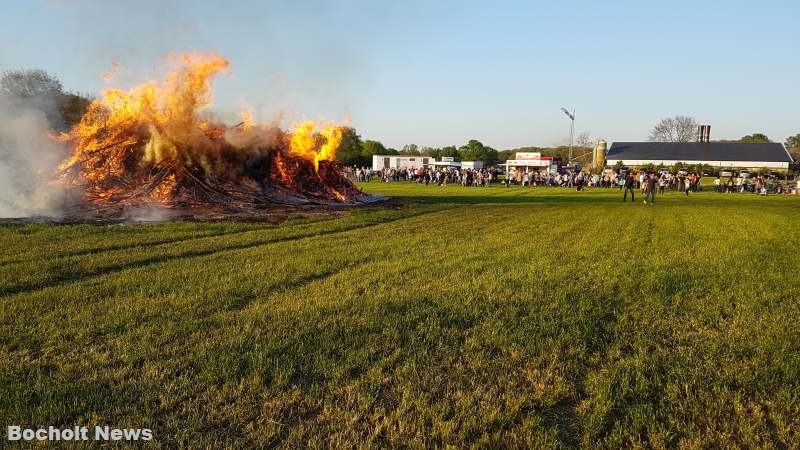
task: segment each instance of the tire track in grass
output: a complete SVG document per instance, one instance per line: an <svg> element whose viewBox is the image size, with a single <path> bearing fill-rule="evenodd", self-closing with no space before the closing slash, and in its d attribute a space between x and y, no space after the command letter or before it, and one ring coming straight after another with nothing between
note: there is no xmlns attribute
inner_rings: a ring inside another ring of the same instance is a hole
<svg viewBox="0 0 800 450"><path fill-rule="evenodd" d="M349 270L357 270L361 267L375 261L375 258L367 258L357 261L345 263L344 265L315 274L310 274L289 282L282 282L278 289L270 289L270 296L275 295L280 295L295 290L299 290L316 282L319 282L332 277ZM247 308L255 301L262 296L259 295L249 295L236 298L232 303L232 305L224 309L223 313L237 313Z"/></svg>
<svg viewBox="0 0 800 450"><path fill-rule="evenodd" d="M145 267L105 274L94 280L86 280L75 288L67 287L67 292L55 288L23 294L14 298L13 308L0 313L0 347L6 344L5 339L15 337L14 327L18 327L30 334L38 322L62 322L64 311L79 309L79 315L91 317L90 323L80 322L90 327L101 317L113 317L112 321L123 320L126 325L115 325L108 330L93 334L102 339L109 334L127 333L131 330L147 325L152 319L161 320L165 315L176 322L200 320L205 317L213 317L221 311L239 311L253 300L288 290L299 288L334 275L342 271L368 264L389 254L368 254L366 258L347 253L341 255L325 250L319 257L320 264L299 264L295 257L298 248L290 243L267 252L277 254L278 262L272 262L267 258L261 258L265 251L257 247L209 255L201 261L182 260L169 262L150 269ZM358 240L360 236L342 235L332 240L325 237L301 245L301 252L305 253L323 245L327 248L338 248ZM85 297L102 302L110 301L108 309L92 304L85 304ZM255 261L254 265L237 268L234 262L241 260ZM180 303L165 309L161 303L162 297ZM163 286L157 281L162 273L170 273L169 282ZM132 323L126 318L132 308L138 310ZM53 301L60 307L55 309L47 305ZM82 295L83 289L95 295ZM217 272L217 267L225 268Z"/></svg>
<svg viewBox="0 0 800 450"><path fill-rule="evenodd" d="M283 263L279 265L275 274L262 281L259 275L257 283L253 283L253 275L262 273L260 267L247 267L235 271L233 262L242 259L254 261L262 268L272 267L266 258L259 257L272 252L259 249L245 253L237 252L227 255L214 256L203 261L186 263L178 261L174 264L165 264L153 270L132 269L132 275L109 274L106 278L75 288L66 288L78 292L83 289L93 290L93 286L102 286L103 293L96 293L102 298L115 299L115 303L127 301L120 300L116 293L129 291L131 286L136 289L125 295L146 316L138 315L133 328L146 324L153 319L147 312L151 310L153 300L169 293L174 289L182 289L179 282L175 287L144 287L141 292L136 285L149 286L148 278L158 278L157 273L169 273L171 279L188 281L199 270L211 273L203 268L228 267L224 272L224 277L240 279L239 283L222 283L228 287L219 292L209 292L203 286L202 277L190 285L201 288L190 288L180 294L187 299L200 295L193 303L205 305L182 314L175 315L176 310L172 307L170 315L174 320L181 321L208 315L213 317L220 311L231 310L235 312L244 308L253 301L280 292L288 292L328 278L344 271L355 270L374 261L391 257L394 253L387 239L381 239L384 250L361 253L349 251L342 255L337 256L325 249L353 248L353 244L361 242L373 234L362 232L330 239L322 235L315 241L306 242L298 248L289 244L275 249ZM37 300L57 300L61 308L80 308L86 311L85 307L77 306L73 301L81 301L82 295L67 297L57 291L37 291L22 299L17 305L24 307L10 312L8 325L30 330L43 317L37 310L41 308L50 309ZM323 260L320 265L303 264L298 269L302 272L314 272L297 278L295 264L305 258L297 259L298 251L302 254L315 249L320 250L320 245L326 246L322 250ZM381 235L388 235L394 232L413 234L422 225L412 221L391 229L378 231ZM112 327L112 333L132 329L129 325ZM11 317L27 317L30 324L24 326ZM464 215L456 215L447 222L450 226L462 219ZM214 300L239 297L232 302ZM109 333L105 331L96 335L103 338ZM319 268L335 267L319 273ZM65 300L72 300L70 307L65 304ZM368 242L361 250L370 249ZM120 312L126 315L127 311L123 308ZM102 310L101 314L114 313ZM254 291L246 286L256 286ZM14 332L9 330L9 336L14 336ZM243 292L235 286L244 287ZM140 296L144 302L137 301ZM93 313L88 313L96 320ZM130 279L124 282L126 276Z"/></svg>
<svg viewBox="0 0 800 450"><path fill-rule="evenodd" d="M306 301L300 304L283 300L284 296L276 296L254 305L244 314L228 318L229 326L241 326L244 333L255 333L252 339L257 340L262 327L257 324L276 314L302 321L313 321L313 316L335 316L341 313L342 308L373 308L369 304L379 305L382 301L367 294L384 273L399 273L393 283L401 285L415 283L415 290L426 291L428 287L442 288L436 278L429 273L431 267L444 274L459 273L470 281L468 292L483 291L484 283L490 283L482 266L486 254L495 254L506 249L508 239L525 227L525 220L518 220L511 225L495 218L483 219L486 224L481 224L461 239L468 241L484 234L500 237L492 241L482 241L466 255L455 258L440 249L449 246L448 240L457 241L447 237L441 242L426 242L425 237L417 244L408 243L411 247L421 249L422 253L410 258L403 257L382 261L364 274L361 267L336 275L344 280L325 286L306 286L307 295L302 292L293 293L295 297L308 298L312 303ZM426 303L427 307L442 311L442 316L434 317L434 321L450 317L463 317L465 321L451 324L437 322L440 326L459 328L457 339L475 339L479 337L485 320L482 314L474 314L473 307L484 308L490 311L503 301L483 297L470 300L469 305L461 306L435 300ZM573 220L568 221L553 234L545 237L546 242L557 242L586 225L589 218L582 215ZM449 364L453 363L457 365L465 363L463 355L451 361L443 361L428 370L435 372L449 373L456 378L467 377L463 382L471 382L467 372L451 373ZM385 295L387 304L395 304L399 302L416 302L417 293L397 295L390 293ZM517 425L536 412L523 406L512 423L503 423L503 427ZM518 264L513 260L505 259L492 266L492 270L503 272ZM356 335L374 333L370 327L380 328L379 324L365 323ZM360 339L369 339L369 336L356 336L354 342L344 346L357 347ZM503 373L504 369L490 365L482 369ZM369 367L354 372L353 377L357 378L368 372ZM446 391L443 386L433 388L431 392ZM439 404L447 404L446 395L442 395ZM548 228L547 224L539 223L538 228ZM509 323L506 327L515 328L515 324ZM454 342L446 345L465 345ZM366 306L360 306L363 297ZM233 352L238 349L225 349Z"/></svg>
<svg viewBox="0 0 800 450"><path fill-rule="evenodd" d="M149 266L165 262L196 258L219 253L241 250L279 243L295 241L322 236L328 236L351 232L394 223L405 220L418 218L425 215L444 212L454 208L437 208L390 220L376 223L365 223L343 229L322 233L318 233L296 236L289 236L282 238L270 238L232 245L221 248L214 248L203 250L191 250L173 255L160 255L132 261L107 266L95 271L80 273L66 273L50 278L46 283L32 283L0 288L0 298L5 298L20 294L32 292L44 289L79 283L112 273ZM261 230L250 230L256 232Z"/></svg>
<svg viewBox="0 0 800 450"><path fill-rule="evenodd" d="M274 240L288 240L294 237L298 239L319 234L316 230L308 228L313 228L320 224L320 220L309 223L292 224L292 227L282 228L284 229L274 227L242 230L218 235L208 235L198 236L195 238L183 239L173 243L150 246L141 246L145 249L162 248L169 250L171 244L206 240L204 241L212 242L216 239L238 234L254 234L263 232L266 230L274 230L280 233L293 227L299 227L295 229L300 233L296 236L291 236L285 239L279 238ZM400 220L404 218L415 217L421 214L436 212L428 207L428 211L414 211L413 214L405 214L399 217L391 217L392 220L374 221L375 217L367 217L365 221L352 223L348 223L346 218L339 222L327 227L334 229L330 232L336 232L349 229L355 229L367 226L378 225L381 223L387 223L393 220ZM91 252L90 255L103 255L110 252ZM0 295L4 290L1 284L0 285ZM68 265L70 261L64 261L64 265ZM16 270L23 270L27 268L23 267ZM130 248L137 249L137 245ZM379 216L378 219L386 219ZM67 256L61 258L70 258Z"/></svg>
<svg viewBox="0 0 800 450"><path fill-rule="evenodd" d="M204 234L198 233L191 234L187 236L173 237L155 240L143 243L138 243L120 244L103 247L87 248L79 250L67 252L57 255L58 258L74 257L92 255L97 255L109 252L139 248L149 248L164 245L184 242L201 239L228 236L250 232L274 229L274 227L266 226L262 227L258 227L227 231L216 232ZM37 261L41 259L42 255L35 255L29 258L0 262L0 268L16 264L20 264Z"/></svg>
<svg viewBox="0 0 800 450"><path fill-rule="evenodd" d="M347 216L334 217L297 223L286 223L278 225L272 225L256 226L233 230L208 233L198 233L190 234L185 236L154 240L144 243L129 243L104 247L88 248L60 254L56 256L62 258L91 255L98 255L109 252L139 248L150 248L165 245L186 242L196 240L230 236L240 234L290 227L296 227L301 228L320 224L341 219L346 220ZM0 268L11 265L37 261L43 255L34 255L29 258L7 261L0 261ZM95 237L90 235L82 238L90 238ZM406 217L414 217L415 215L403 216Z"/></svg>
<svg viewBox="0 0 800 450"><path fill-rule="evenodd" d="M580 323L589 326L580 338L586 349L586 354L575 356L578 370L569 374L567 378L572 385L573 393L560 399L553 405L535 412L548 427L553 428L562 440L570 445L579 446L587 427L586 417L579 412L579 406L588 398L587 379L599 366L604 356L614 344L614 334L619 321L619 307L616 300L629 273L624 269L609 263L610 259L606 252L609 247L640 248L636 243L647 238L647 233L635 233L637 216L627 213L620 216L626 219L624 223L619 223L619 218L611 214L604 214L596 225L596 229L609 229L614 226L614 231L584 237L571 245L575 250L566 253L579 255L578 262L571 262L559 273L563 276L554 281L555 287L570 283L576 285L572 292L585 292L587 294L571 299L579 304L593 305L589 313ZM598 282L595 277L597 273L601 273L607 278Z"/></svg>

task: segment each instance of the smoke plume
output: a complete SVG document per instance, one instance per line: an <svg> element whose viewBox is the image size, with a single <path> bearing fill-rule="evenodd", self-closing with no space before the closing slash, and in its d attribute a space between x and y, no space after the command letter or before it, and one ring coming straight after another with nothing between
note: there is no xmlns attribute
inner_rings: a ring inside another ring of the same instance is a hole
<svg viewBox="0 0 800 450"><path fill-rule="evenodd" d="M57 166L67 153L60 144L49 138L49 128L46 114L42 108L36 108L16 98L0 93L0 218L11 218L37 216L59 217L62 206L66 198L66 193L63 187L54 182Z"/></svg>

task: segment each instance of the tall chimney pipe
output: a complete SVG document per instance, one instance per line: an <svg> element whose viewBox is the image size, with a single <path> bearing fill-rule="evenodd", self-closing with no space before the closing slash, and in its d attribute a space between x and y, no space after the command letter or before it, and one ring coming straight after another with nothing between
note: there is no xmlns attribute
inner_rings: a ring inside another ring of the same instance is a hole
<svg viewBox="0 0 800 450"><path fill-rule="evenodd" d="M698 128L698 142L703 143L709 143L710 141L710 125L700 125Z"/></svg>

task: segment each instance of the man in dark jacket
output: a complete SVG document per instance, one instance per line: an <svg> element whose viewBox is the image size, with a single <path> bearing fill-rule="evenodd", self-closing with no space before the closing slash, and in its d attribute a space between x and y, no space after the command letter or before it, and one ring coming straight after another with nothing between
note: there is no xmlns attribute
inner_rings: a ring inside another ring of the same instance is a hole
<svg viewBox="0 0 800 450"><path fill-rule="evenodd" d="M647 184L647 188L645 192L645 202L647 204L649 199L651 204L654 204L655 197L657 186L658 181L655 174L650 174L646 176Z"/></svg>
<svg viewBox="0 0 800 450"><path fill-rule="evenodd" d="M623 202L626 202L628 191L631 195L631 202L634 203L634 179L631 172L626 173L624 187L625 190L623 198Z"/></svg>

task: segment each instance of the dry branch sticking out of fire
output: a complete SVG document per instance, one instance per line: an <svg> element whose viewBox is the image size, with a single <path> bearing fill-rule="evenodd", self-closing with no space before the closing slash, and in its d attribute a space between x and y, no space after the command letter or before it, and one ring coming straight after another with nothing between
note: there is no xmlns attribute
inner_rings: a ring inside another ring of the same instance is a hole
<svg viewBox="0 0 800 450"><path fill-rule="evenodd" d="M359 202L368 198L340 173L334 158L342 138L342 127L325 125L318 130L314 121L297 124L292 131L285 131L273 125L264 126L256 125L249 110L242 113L242 122L233 127L201 121L197 111L212 104L211 82L215 74L228 70L229 62L215 53L192 53L171 57L175 67L162 82L149 82L127 91L107 88L100 99L91 104L79 124L60 138L72 146L74 154L60 166L62 182L83 189L85 201L95 204L131 204L156 201L166 205L198 205L229 202L294 204Z"/></svg>

